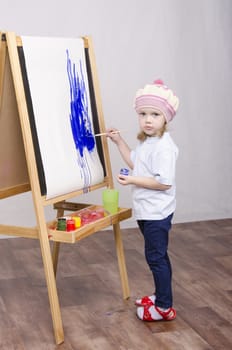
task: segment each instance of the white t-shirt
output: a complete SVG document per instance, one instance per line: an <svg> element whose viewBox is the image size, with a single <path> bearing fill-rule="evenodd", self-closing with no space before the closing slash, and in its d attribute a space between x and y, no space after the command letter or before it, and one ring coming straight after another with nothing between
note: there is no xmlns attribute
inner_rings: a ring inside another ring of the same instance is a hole
<svg viewBox="0 0 232 350"><path fill-rule="evenodd" d="M178 156L178 149L167 131L162 137L149 137L143 142L138 145L131 153L131 159L134 166L132 176L153 177L159 182L166 185L171 185L171 189L163 191L148 189L136 186L132 187L134 213L135 220L157 220L164 219L175 211L176 203L175 194L176 190L175 179L175 170L176 160Z"/></svg>

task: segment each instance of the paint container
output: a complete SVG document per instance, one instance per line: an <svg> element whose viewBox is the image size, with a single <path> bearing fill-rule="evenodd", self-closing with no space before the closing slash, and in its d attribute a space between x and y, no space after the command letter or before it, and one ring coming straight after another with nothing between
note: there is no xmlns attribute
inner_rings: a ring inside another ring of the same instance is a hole
<svg viewBox="0 0 232 350"><path fill-rule="evenodd" d="M95 212L95 217L97 220L103 218L105 216L105 212L103 208L98 208Z"/></svg>
<svg viewBox="0 0 232 350"><path fill-rule="evenodd" d="M64 231L66 231L66 218L58 218L57 223L57 230Z"/></svg>
<svg viewBox="0 0 232 350"><path fill-rule="evenodd" d="M81 212L80 217L81 215L81 224L83 225L87 224L91 222L91 210L87 209L85 209Z"/></svg>
<svg viewBox="0 0 232 350"><path fill-rule="evenodd" d="M75 224L75 229L79 228L81 225L81 220L80 216L73 216L72 219L74 220Z"/></svg>
<svg viewBox="0 0 232 350"><path fill-rule="evenodd" d="M123 168L120 170L120 174L128 176L126 175L129 175L129 169L125 168Z"/></svg>
<svg viewBox="0 0 232 350"><path fill-rule="evenodd" d="M75 221L73 219L69 219L68 221L67 219L66 226L66 231L68 232L76 230L75 229Z"/></svg>

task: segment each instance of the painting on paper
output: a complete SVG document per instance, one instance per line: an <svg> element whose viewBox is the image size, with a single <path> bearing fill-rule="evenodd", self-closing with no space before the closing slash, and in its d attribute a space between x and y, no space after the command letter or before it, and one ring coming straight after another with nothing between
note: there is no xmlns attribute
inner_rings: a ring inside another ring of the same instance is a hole
<svg viewBox="0 0 232 350"><path fill-rule="evenodd" d="M33 110L34 119L46 185L46 193L47 199L78 190L88 191L88 187L102 182L104 177L103 168L99 156L94 135L93 122L84 47L84 43L82 38L73 39L30 37L22 37L26 70Z"/></svg>

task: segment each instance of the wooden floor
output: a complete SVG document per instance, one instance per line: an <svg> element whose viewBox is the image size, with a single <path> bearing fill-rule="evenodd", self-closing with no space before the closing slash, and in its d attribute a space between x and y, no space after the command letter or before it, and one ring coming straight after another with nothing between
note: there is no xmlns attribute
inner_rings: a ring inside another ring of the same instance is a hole
<svg viewBox="0 0 232 350"><path fill-rule="evenodd" d="M131 298L123 302L112 231L100 232L74 245L62 244L61 249L57 280L65 337L65 342L59 346L55 345L46 287L38 240L17 238L0 240L0 350L50 350L54 349L67 350L170 350L220 350L232 350L232 220L221 220L174 225L171 233L170 246L170 255L173 266L174 305L177 310L177 319L171 322L145 323L137 319L135 313L134 298L153 292L152 278L144 260L143 249L143 241L138 229L130 229L122 230L131 292Z"/></svg>

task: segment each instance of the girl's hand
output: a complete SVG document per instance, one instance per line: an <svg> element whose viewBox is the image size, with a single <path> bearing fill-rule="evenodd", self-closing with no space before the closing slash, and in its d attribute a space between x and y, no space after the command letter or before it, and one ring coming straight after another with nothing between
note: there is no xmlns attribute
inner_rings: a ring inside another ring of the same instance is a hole
<svg viewBox="0 0 232 350"><path fill-rule="evenodd" d="M117 181L122 185L128 185L133 183L133 177L129 175L125 175L119 174L117 177Z"/></svg>
<svg viewBox="0 0 232 350"><path fill-rule="evenodd" d="M106 130L107 134L106 136L110 138L113 142L117 144L121 139L120 133L118 129L114 128L110 128Z"/></svg>

